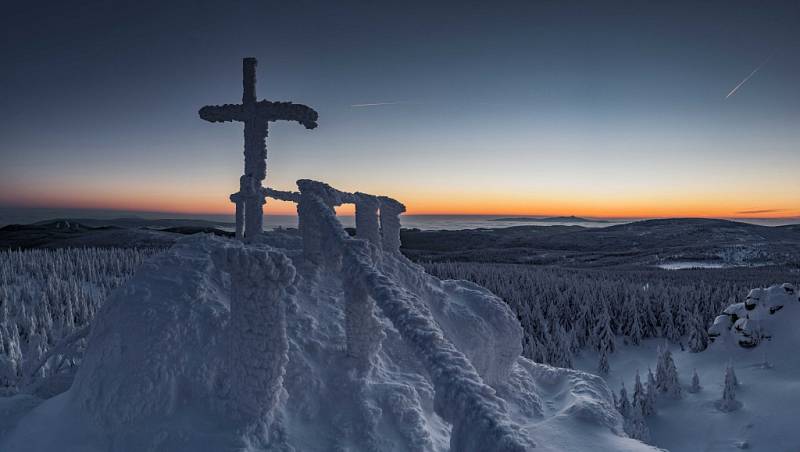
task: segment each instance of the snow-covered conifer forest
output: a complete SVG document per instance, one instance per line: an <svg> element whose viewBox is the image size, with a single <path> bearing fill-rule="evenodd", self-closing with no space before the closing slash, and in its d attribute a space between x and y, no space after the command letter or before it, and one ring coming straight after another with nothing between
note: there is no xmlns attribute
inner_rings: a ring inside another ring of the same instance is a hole
<svg viewBox="0 0 800 452"><path fill-rule="evenodd" d="M141 261L159 251L154 249L94 248L61 248L63 249L0 250L0 393L16 393L21 387L43 393L62 390L80 363L89 325L95 314L110 293L130 278ZM60 344L65 348L53 349Z"/></svg>
<svg viewBox="0 0 800 452"><path fill-rule="evenodd" d="M582 349L613 351L615 342L637 345L646 338L664 338L680 348L700 352L708 346L708 330L715 318L729 305L745 298L751 288L795 280L798 274L787 271L775 271L766 278L763 272L749 272L743 269L686 271L642 270L569 269L515 264L463 262L423 263L427 271L443 279L465 279L487 288L507 302L516 314L525 332L523 354L533 360L561 367L572 367L573 356ZM607 334L606 324L611 328L612 335Z"/></svg>
<svg viewBox="0 0 800 452"><path fill-rule="evenodd" d="M682 347L701 352L708 344L707 330L716 316L727 306L743 296L755 282L756 277L720 277L711 282L670 272L618 272L598 270L583 271L510 264L447 262L425 264L426 270L442 279L464 279L482 285L501 297L516 313L524 332L523 355L535 361L559 367L573 367L573 357L582 349L602 350L613 346L609 342L628 342L637 346L642 339L663 337ZM75 347L71 355L57 354L44 363L40 362L54 345L87 325L109 292L128 279L138 264L158 249L88 248L0 251L0 340L2 387L4 392L15 391L18 384L28 384L51 377L53 373L66 372L80 361L80 347ZM612 335L598 327L609 325Z"/></svg>

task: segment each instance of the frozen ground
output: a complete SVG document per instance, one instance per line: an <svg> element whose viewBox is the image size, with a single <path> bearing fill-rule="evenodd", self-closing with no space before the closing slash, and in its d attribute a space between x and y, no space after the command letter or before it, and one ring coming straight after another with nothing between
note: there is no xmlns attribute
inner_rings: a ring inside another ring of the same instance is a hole
<svg viewBox="0 0 800 452"><path fill-rule="evenodd" d="M509 308L486 290L467 282L438 281L398 254L378 252L375 269L392 285L380 289L389 296L402 296L407 302L394 305L392 299L378 300L377 316L382 341L365 374L348 348L347 329L366 327L347 323L341 272L304 261L297 236L272 233L268 243L244 250L232 240L204 235L188 236L167 252L149 260L128 284L115 292L96 317L83 363L69 391L45 400L23 395L0 399L0 451L175 451L274 450L327 451L332 450L443 451L458 443L458 450L520 450L512 444L536 443L536 450L652 451L651 447L625 437L604 380L582 372L540 365L519 357L521 330ZM252 315L231 316L231 279L252 281L250 292L274 298L247 308ZM238 274L229 265L239 259L255 259L259 272ZM482 432L516 432L517 440L493 440ZM286 362L285 375L275 372L279 362ZM285 340L278 322L285 315ZM270 390L274 382L279 389L272 400ZM455 430L442 414L461 427ZM260 280L265 275L278 286ZM261 399L275 406L259 405ZM264 323L267 328L249 328Z"/></svg>

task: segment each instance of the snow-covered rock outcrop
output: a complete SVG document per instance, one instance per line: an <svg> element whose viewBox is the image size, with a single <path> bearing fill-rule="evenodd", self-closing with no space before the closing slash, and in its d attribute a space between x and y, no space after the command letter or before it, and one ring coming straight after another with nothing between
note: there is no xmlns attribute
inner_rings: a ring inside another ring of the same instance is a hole
<svg viewBox="0 0 800 452"><path fill-rule="evenodd" d="M398 253L393 239L378 246L374 230L361 241L347 236L332 210L341 197L309 181L300 197L301 237L313 240L312 248L288 232L276 231L248 244L206 235L187 236L168 251L149 260L126 286L117 291L96 317L83 363L70 390L31 409L29 399L18 402L30 410L0 440L0 450L17 451L182 451L287 450L306 451L515 451L534 450L653 450L625 436L604 380L578 371L553 368L521 358L521 330L511 310L501 300L479 286L461 281L439 281ZM381 202L390 218L384 223L392 230L401 206ZM362 215L375 215L374 199L368 197ZM363 224L376 225L375 218L362 218Z"/></svg>
<svg viewBox="0 0 800 452"><path fill-rule="evenodd" d="M799 319L796 312L800 307L800 297L794 285L786 283L781 285L774 285L767 288L752 289L744 302L736 303L729 306L715 320L709 331L709 338L714 342L734 341L740 346L746 348L755 347L765 340L771 340L774 335L790 336L796 328L796 323Z"/></svg>

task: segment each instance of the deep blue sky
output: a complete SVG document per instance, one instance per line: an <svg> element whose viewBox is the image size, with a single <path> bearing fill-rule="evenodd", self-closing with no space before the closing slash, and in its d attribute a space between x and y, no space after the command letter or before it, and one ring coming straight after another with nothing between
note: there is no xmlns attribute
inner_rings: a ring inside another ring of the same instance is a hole
<svg viewBox="0 0 800 452"><path fill-rule="evenodd" d="M259 98L304 102L320 111L320 128L310 132L295 124L274 124L269 141L268 185L290 189L295 178L319 178L343 189L389 194L405 200L413 212L469 212L616 215L732 215L763 210L765 214L797 215L800 210L799 146L800 7L798 2L435 2L146 2L29 2L4 4L0 112L0 204L220 212L229 208L226 195L236 189L241 168L241 125L206 123L198 118L196 109L206 104L237 102L241 96L241 56L259 57ZM769 62L730 99L725 94L771 55ZM371 107L352 107L371 103L390 103Z"/></svg>

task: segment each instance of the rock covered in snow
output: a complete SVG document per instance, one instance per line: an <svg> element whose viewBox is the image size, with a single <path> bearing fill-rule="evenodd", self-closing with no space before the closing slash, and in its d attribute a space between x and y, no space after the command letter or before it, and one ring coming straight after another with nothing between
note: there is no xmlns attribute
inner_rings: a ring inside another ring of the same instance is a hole
<svg viewBox="0 0 800 452"><path fill-rule="evenodd" d="M732 304L725 309L721 315L716 317L713 324L709 330L709 338L712 342L716 342L729 340L734 341L743 348L750 348L755 347L763 341L772 339L776 325L775 317L781 316L778 312L788 306L800 306L800 299L794 285L786 283L781 285L774 285L767 288L759 288L751 290L744 302Z"/></svg>

